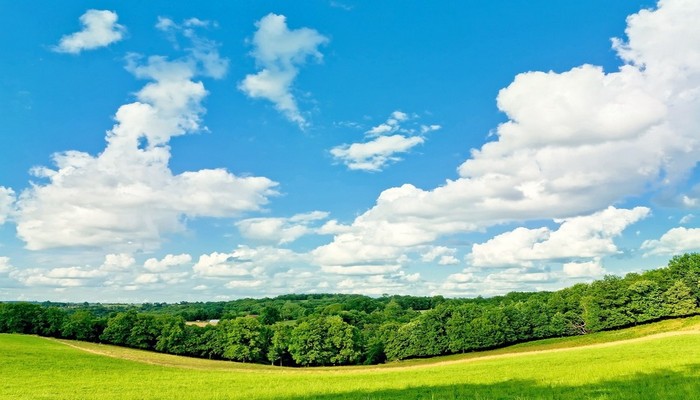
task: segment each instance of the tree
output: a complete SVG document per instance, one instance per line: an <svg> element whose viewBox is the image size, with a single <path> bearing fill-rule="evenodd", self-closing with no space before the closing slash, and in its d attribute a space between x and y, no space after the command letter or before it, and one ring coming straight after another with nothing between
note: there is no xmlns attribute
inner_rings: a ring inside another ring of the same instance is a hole
<svg viewBox="0 0 700 400"><path fill-rule="evenodd" d="M268 345L269 335L269 331L257 318L249 317L239 317L233 320L222 321L219 326L223 334L224 346L223 357L231 360L245 362L260 362L265 360Z"/></svg>
<svg viewBox="0 0 700 400"><path fill-rule="evenodd" d="M61 328L61 335L66 338L84 341L97 341L104 326L104 322L96 318L90 311L84 310L80 310L73 313L66 318Z"/></svg>
<svg viewBox="0 0 700 400"><path fill-rule="evenodd" d="M120 312L108 319L106 328L100 337L101 340L118 345L127 345L131 333L132 327L136 324L137 318L137 314L136 310L132 309L126 312Z"/></svg>
<svg viewBox="0 0 700 400"><path fill-rule="evenodd" d="M183 318L181 317L169 317L163 320L161 331L157 338L157 341L155 345L155 350L179 355L191 353L190 354L194 353L194 349L190 348L191 344L190 337L190 331L187 327Z"/></svg>
<svg viewBox="0 0 700 400"><path fill-rule="evenodd" d="M0 332L17 333L36 333L36 326L41 314L41 306L34 304L23 302L13 303L3 304L0 310Z"/></svg>
<svg viewBox="0 0 700 400"><path fill-rule="evenodd" d="M663 294L664 308L667 315L672 316L681 316L690 315L698 312L698 307L697 302L691 291L683 281L678 280L666 291Z"/></svg>
<svg viewBox="0 0 700 400"><path fill-rule="evenodd" d="M643 322L656 319L664 315L662 294L659 286L656 282L645 279L640 279L630 284L628 288L630 301L627 308L635 322Z"/></svg>
<svg viewBox="0 0 700 400"><path fill-rule="evenodd" d="M299 324L293 329L291 339L289 343L289 351L295 362L303 366L318 365L337 365L351 363L359 359L361 346L359 332L356 327L349 325L338 316L315 316Z"/></svg>
<svg viewBox="0 0 700 400"><path fill-rule="evenodd" d="M126 343L129 346L142 349L154 349L162 329L162 320L154 315L152 314L143 314L137 314L136 320L130 331L130 333Z"/></svg>
<svg viewBox="0 0 700 400"><path fill-rule="evenodd" d="M293 363L293 359L289 351L289 345L291 340L292 332L294 327L288 323L276 323L271 327L272 333L269 349L268 347L267 357L273 365L278 361L280 366L286 365L290 365Z"/></svg>
<svg viewBox="0 0 700 400"><path fill-rule="evenodd" d="M259 319L264 325L271 325L281 320L282 319L280 311L277 307L267 306L263 308L260 314Z"/></svg>
<svg viewBox="0 0 700 400"><path fill-rule="evenodd" d="M35 329L39 335L53 337L60 337L63 324L67 316L66 312L56 307L50 307L43 309L38 318Z"/></svg>
<svg viewBox="0 0 700 400"><path fill-rule="evenodd" d="M330 362L334 365L354 364L361 357L361 336L358 328L345 322L338 316L331 316L326 319L328 326L328 339L333 350L333 354L330 358Z"/></svg>

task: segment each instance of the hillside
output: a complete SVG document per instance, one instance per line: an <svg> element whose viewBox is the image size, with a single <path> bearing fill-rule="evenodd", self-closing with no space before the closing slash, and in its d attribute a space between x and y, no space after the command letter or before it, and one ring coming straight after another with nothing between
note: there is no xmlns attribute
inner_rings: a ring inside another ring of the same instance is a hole
<svg viewBox="0 0 700 400"><path fill-rule="evenodd" d="M84 398L107 399L135 398L150 399L224 399L381 398L552 398L562 399L595 398L617 399L640 398L691 398L700 391L700 352L700 317L670 320L619 331L605 332L579 337L538 341L488 352L390 363L382 366L295 369L188 358L111 346L19 335L0 335L0 367L4 378L0 384L0 397L12 399L65 399Z"/></svg>

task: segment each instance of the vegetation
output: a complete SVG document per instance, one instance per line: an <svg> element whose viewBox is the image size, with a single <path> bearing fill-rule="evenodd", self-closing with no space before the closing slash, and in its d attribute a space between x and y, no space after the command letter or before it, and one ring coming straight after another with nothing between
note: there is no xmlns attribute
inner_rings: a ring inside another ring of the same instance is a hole
<svg viewBox="0 0 700 400"><path fill-rule="evenodd" d="M700 391L700 354L696 350L700 344L700 316L687 319L674 319L627 329L559 339L531 342L487 352L455 355L433 359L417 359L372 366L295 369L190 358L86 342L60 342L32 336L0 334L0 370L4 372L0 384L0 399L71 399L80 398L103 399L240 399L470 399L539 398L576 399L586 398L623 399L695 398Z"/></svg>
<svg viewBox="0 0 700 400"><path fill-rule="evenodd" d="M621 277L609 276L589 284L580 284L555 292L517 293L486 299L445 299L441 297L387 296L376 298L354 295L290 295L269 299L245 299L224 303L146 304L142 306L9 303L0 304L0 332L21 333L105 343L194 357L294 366L373 364L389 361L470 352L541 339L581 335L698 313L700 301L700 254L686 254L672 259L666 268ZM195 326L185 322L204 318L221 320L217 325Z"/></svg>

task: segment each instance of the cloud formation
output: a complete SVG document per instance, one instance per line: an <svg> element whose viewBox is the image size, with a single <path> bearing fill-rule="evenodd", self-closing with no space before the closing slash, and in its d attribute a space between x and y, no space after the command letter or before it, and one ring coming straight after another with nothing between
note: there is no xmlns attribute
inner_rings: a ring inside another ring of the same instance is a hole
<svg viewBox="0 0 700 400"><path fill-rule="evenodd" d="M370 141L339 145L330 150L331 155L338 161L343 163L351 170L357 170L375 172L383 170L389 164L402 160L396 154L409 152L414 147L425 142L424 135L429 132L441 129L440 125L421 125L417 127L405 127L401 124L414 118L398 110L393 112L385 122L370 129L364 133Z"/></svg>
<svg viewBox="0 0 700 400"><path fill-rule="evenodd" d="M669 230L657 240L647 240L643 242L641 248L646 251L645 256L654 255L675 255L690 251L700 251L700 228L692 228L678 227Z"/></svg>
<svg viewBox="0 0 700 400"><path fill-rule="evenodd" d="M314 211L308 213L298 214L288 218L256 218L244 219L236 223L237 228L245 238L258 241L280 244L291 243L305 235L319 232L319 228L314 228L311 225L327 218L330 213L319 211Z"/></svg>
<svg viewBox="0 0 700 400"><path fill-rule="evenodd" d="M107 46L123 39L126 29L124 26L117 24L118 17L115 11L101 10L90 9L83 14L80 19L83 29L78 32L63 36L53 50L62 53L78 54L84 50L91 50Z"/></svg>
<svg viewBox="0 0 700 400"><path fill-rule="evenodd" d="M12 213L14 208L14 204L16 199L14 190L13 189L0 186L0 225L4 224L7 219Z"/></svg>
<svg viewBox="0 0 700 400"><path fill-rule="evenodd" d="M618 253L618 249L612 239L619 236L628 226L648 216L651 211L645 207L638 207L631 210L610 207L602 211L586 216L574 217L556 221L561 225L555 230L545 227L533 229L521 227L496 236L484 243L473 245L469 260L474 267L504 267L517 266L532 267L535 262L597 258Z"/></svg>
<svg viewBox="0 0 700 400"><path fill-rule="evenodd" d="M633 196L675 190L700 159L700 141L696 138L700 125L700 38L696 21L700 16L700 3L689 1L661 1L657 10L645 10L628 18L627 41L615 40L614 47L625 63L618 71L606 72L599 66L585 65L563 72L530 72L519 74L511 84L500 91L497 100L498 107L510 119L495 130L496 139L471 152L471 156L458 169L459 176L430 191L408 184L383 190L372 208L356 218L346 232L336 235L332 242L313 251L319 263L330 265L391 264L411 247L430 244L441 236L473 231L504 223L567 218L594 213ZM535 243L551 232L537 230L518 231L522 243Z"/></svg>
<svg viewBox="0 0 700 400"><path fill-rule="evenodd" d="M322 53L318 50L319 46L325 44L330 40L313 29L305 28L290 30L287 25L285 16L270 13L256 23L257 30L253 36L252 43L254 47L251 53L260 69L257 73L247 75L239 85L239 89L252 98L261 98L273 102L276 109L288 119L303 129L309 124L299 110L296 99L292 93L292 84L299 72L299 67L305 63L310 58L320 61L323 57Z"/></svg>
<svg viewBox="0 0 700 400"><path fill-rule="evenodd" d="M115 125L107 132L105 149L95 156L77 150L53 154L54 168L37 167L32 170L33 175L45 181L23 191L17 202L17 234L26 244L26 249L37 250L60 247L99 247L131 252L141 249L155 249L164 235L185 230L185 218L210 217L230 217L246 211L258 210L274 192L275 182L263 177L237 176L223 169L206 169L175 174L169 169L170 149L168 142L172 137L202 130L201 116L205 112L201 102L207 94L202 82L194 79L198 76L220 77L220 66L226 65L214 48L201 41L195 41L184 58L173 60L154 55L145 59L131 54L127 60L127 68L135 77L149 81L136 95L136 101L120 106L115 115Z"/></svg>

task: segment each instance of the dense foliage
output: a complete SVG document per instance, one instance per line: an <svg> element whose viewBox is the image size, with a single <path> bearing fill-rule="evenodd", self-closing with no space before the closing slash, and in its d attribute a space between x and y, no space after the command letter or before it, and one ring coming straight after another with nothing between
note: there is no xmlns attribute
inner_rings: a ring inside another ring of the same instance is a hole
<svg viewBox="0 0 700 400"><path fill-rule="evenodd" d="M516 293L485 299L446 299L442 297L388 296L373 298L357 295L286 295L271 299L244 299L228 302L126 305L42 303L0 303L0 332L22 333L99 342L188 356L299 366L365 364L486 349L514 343L551 337L567 336L618 328L665 318L697 314L700 310L700 254L687 254L672 258L667 267L623 277L609 276L589 284L579 284L554 292ZM199 325L186 323L197 320L219 322Z"/></svg>

